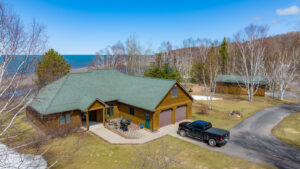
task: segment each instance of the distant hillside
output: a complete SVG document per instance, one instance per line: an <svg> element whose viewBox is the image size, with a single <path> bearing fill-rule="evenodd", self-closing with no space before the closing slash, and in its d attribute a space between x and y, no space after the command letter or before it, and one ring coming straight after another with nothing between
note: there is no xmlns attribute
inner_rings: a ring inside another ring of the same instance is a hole
<svg viewBox="0 0 300 169"><path fill-rule="evenodd" d="M278 41L283 44L292 45L296 45L300 46L300 31L296 32L291 32L283 34L276 35L274 36L270 36L266 38L266 51L271 50L277 47L271 42L275 40ZM194 47L182 48L163 53L158 53L154 55L160 55L164 57L169 57L171 58L175 56L177 57L177 61L178 59L185 60L182 58L189 57L194 59L201 56L201 52L203 52L205 48L205 46L192 46ZM299 59L296 74L296 76L293 82L289 88L289 90L298 93L300 96L300 61ZM233 48L233 44L234 42L230 43L228 43L228 46L229 54Z"/></svg>
<svg viewBox="0 0 300 169"><path fill-rule="evenodd" d="M298 39L297 43L300 45L300 31L296 32L291 32L283 34L279 34L274 36L270 36L266 38L267 42L269 45L268 41L274 40L275 39L281 42L282 43L286 43L290 44L294 43L295 39L299 38ZM185 48L181 48L169 51L168 55L173 56L175 56L174 55L183 57L188 54L190 54L194 57L199 56L201 53L201 48L205 48L202 46L193 46L191 47ZM161 53L159 53L154 54L157 55ZM230 43L229 44L230 46Z"/></svg>

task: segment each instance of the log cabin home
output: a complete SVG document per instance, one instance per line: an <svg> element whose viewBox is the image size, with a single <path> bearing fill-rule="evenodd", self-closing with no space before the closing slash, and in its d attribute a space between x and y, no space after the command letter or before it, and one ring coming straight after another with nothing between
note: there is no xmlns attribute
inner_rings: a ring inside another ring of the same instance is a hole
<svg viewBox="0 0 300 169"><path fill-rule="evenodd" d="M216 79L216 93L238 94L241 95L247 95L247 89L245 86L244 79L242 76L232 75L218 75ZM267 86L268 82L266 78L261 76L256 76L254 77L255 87L255 91L257 87L257 93L256 91L255 96L265 96L266 84Z"/></svg>
<svg viewBox="0 0 300 169"><path fill-rule="evenodd" d="M110 119L119 117L130 118L131 122L139 125L143 124L144 127L153 131L157 130L161 127L186 119L192 118L192 105L193 99L185 89L180 84L173 80L160 79L147 77L135 76L124 74L114 69L100 69L77 73L70 73L56 81L42 88L26 109L26 115L32 122L46 133L52 129L73 128L77 128L85 125L88 131L91 121L101 123L105 126L106 121Z"/></svg>

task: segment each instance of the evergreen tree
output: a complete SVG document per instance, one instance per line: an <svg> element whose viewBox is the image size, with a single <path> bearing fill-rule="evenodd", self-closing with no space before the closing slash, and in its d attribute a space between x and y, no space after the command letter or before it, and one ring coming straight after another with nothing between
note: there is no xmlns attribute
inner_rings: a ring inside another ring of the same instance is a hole
<svg viewBox="0 0 300 169"><path fill-rule="evenodd" d="M178 81L179 83L182 79L180 72L177 70L176 66L173 66L171 67L169 62L164 63L162 67L160 67L160 57L158 54L157 59L157 61L159 61L155 66L150 68L144 72L144 76L149 77L161 78L166 79L172 79Z"/></svg>
<svg viewBox="0 0 300 169"><path fill-rule="evenodd" d="M46 52L40 61L38 61L36 68L36 72L35 72L37 76L36 84L40 86L44 86L60 78L70 72L70 64L67 63L66 59L53 49L51 49L47 52Z"/></svg>
<svg viewBox="0 0 300 169"><path fill-rule="evenodd" d="M221 70L222 74L228 74L227 66L227 62L229 58L229 56L228 47L227 49L228 44L225 37L224 36L224 40L223 40L219 49L219 53L221 56Z"/></svg>

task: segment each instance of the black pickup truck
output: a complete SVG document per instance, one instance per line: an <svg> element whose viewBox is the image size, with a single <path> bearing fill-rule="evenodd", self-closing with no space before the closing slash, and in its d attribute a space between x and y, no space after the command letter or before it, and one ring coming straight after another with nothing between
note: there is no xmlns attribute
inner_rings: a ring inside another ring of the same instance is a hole
<svg viewBox="0 0 300 169"><path fill-rule="evenodd" d="M210 146L221 146L226 144L230 137L230 132L226 130L215 128L211 126L213 125L209 122L198 120L199 121L189 122L183 122L179 124L178 132L177 133L181 136L185 137L186 136L198 139L203 141L207 141Z"/></svg>

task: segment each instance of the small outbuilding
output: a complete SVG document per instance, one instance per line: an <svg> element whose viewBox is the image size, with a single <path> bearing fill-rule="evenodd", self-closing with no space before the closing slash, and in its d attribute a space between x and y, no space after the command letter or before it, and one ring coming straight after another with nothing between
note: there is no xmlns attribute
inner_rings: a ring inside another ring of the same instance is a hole
<svg viewBox="0 0 300 169"><path fill-rule="evenodd" d="M46 132L50 130L58 130L64 128L75 128L85 125L88 131L91 121L105 124L107 120L121 117L126 118L130 118L132 123L141 124L145 127L153 131L157 130L161 127L192 117L192 103L193 99L185 89L180 84L173 80L160 79L154 78L126 75L114 69L100 69L86 72L76 73L71 73L48 85L42 88L38 94L27 108L27 116L39 127Z"/></svg>
<svg viewBox="0 0 300 169"><path fill-rule="evenodd" d="M247 95L247 89L244 82L244 77L236 75L218 75L216 81L216 93L220 93L237 94ZM257 87L257 93L256 91L255 96L264 96L265 94L266 86L268 83L267 78L262 76L255 76L254 78L255 86L255 90Z"/></svg>

